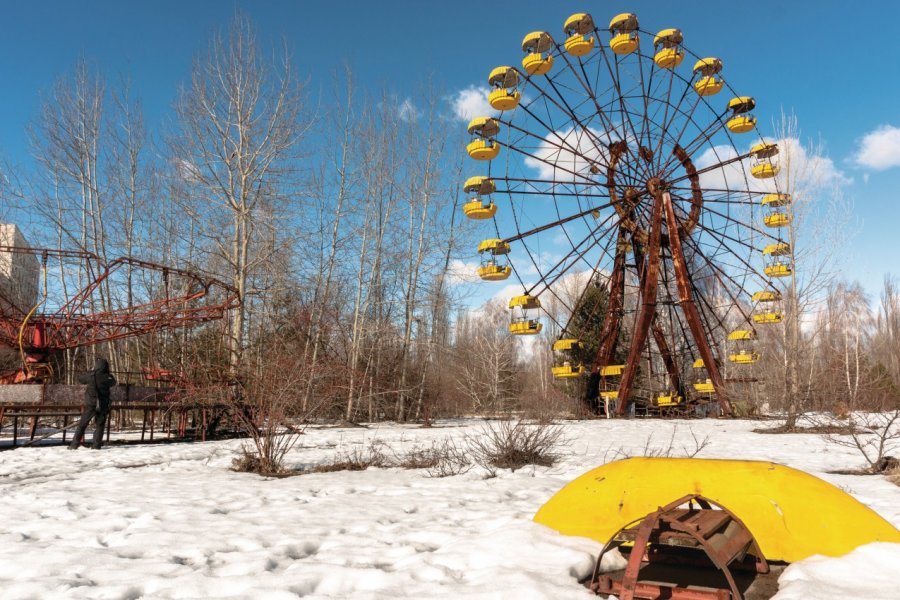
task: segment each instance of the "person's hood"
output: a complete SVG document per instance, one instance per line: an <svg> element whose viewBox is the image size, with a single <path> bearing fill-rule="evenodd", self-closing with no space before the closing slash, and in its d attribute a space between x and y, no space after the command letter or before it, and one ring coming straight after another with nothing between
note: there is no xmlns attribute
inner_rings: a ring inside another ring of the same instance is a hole
<svg viewBox="0 0 900 600"><path fill-rule="evenodd" d="M103 358L97 358L95 362L94 371L100 373L109 373L109 364L107 360Z"/></svg>

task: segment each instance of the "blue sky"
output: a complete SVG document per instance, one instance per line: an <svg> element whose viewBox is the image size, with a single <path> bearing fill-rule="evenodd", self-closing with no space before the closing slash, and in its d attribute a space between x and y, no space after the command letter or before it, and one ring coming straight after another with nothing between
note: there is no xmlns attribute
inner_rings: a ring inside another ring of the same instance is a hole
<svg viewBox="0 0 900 600"><path fill-rule="evenodd" d="M900 187L900 132L899 128L900 64L896 57L895 25L900 19L900 4L891 1L865 2L863 20L840 1L761 1L747 5L719 2L523 2L495 4L480 2L300 2L263 0L226 2L188 0L143 2L99 1L5 2L0 32L0 156L27 166L26 124L36 116L40 96L83 55L112 79L128 74L145 108L148 126L152 128L168 115L179 85L187 79L193 55L204 49L211 32L226 25L237 9L252 18L264 45L284 38L293 50L297 66L308 75L313 91L327 96L333 71L349 62L361 84L375 89L386 87L414 101L422 80L430 75L448 96L473 85L483 85L489 69L499 64L515 64L521 56L519 45L525 32L544 29L560 37L562 22L571 12L590 12L601 26L616 12L631 11L639 16L642 28L653 30L676 26L684 32L686 47L699 54L722 57L730 85L757 98L757 114L764 128L781 108L797 113L803 137L821 141L835 166L850 182L844 186L844 195L853 202L858 233L848 242L848 277L861 280L873 295L886 272L900 273L900 250L898 194Z"/></svg>

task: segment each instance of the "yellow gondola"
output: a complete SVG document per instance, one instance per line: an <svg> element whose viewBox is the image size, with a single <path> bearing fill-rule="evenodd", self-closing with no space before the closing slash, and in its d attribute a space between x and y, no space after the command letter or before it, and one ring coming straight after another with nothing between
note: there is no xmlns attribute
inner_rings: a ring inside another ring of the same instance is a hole
<svg viewBox="0 0 900 600"><path fill-rule="evenodd" d="M572 365L565 364L558 366L551 367L551 373L553 377L560 378L564 378L579 377L585 373L585 369L583 365Z"/></svg>
<svg viewBox="0 0 900 600"><path fill-rule="evenodd" d="M488 82L494 89L489 93L488 100L492 108L502 111L506 111L514 109L518 104L521 98L521 95L517 88L519 81L519 74L517 70L509 66L500 66L492 70L489 75Z"/></svg>
<svg viewBox="0 0 900 600"><path fill-rule="evenodd" d="M595 38L589 34L594 30L595 26L591 15L584 13L577 13L572 15L565 21L563 30L567 37L566 41L564 45L567 52L573 56L580 57L589 53L593 48L595 44Z"/></svg>
<svg viewBox="0 0 900 600"><path fill-rule="evenodd" d="M709 378L704 382L693 383L694 390L700 393L710 394L715 393L715 388L711 380Z"/></svg>
<svg viewBox="0 0 900 600"><path fill-rule="evenodd" d="M500 149L500 144L492 139L500 132L500 125L498 120L488 117L478 117L471 120L467 128L468 133L474 138L467 146L467 151L470 157L476 160L492 160L498 156Z"/></svg>
<svg viewBox="0 0 900 600"><path fill-rule="evenodd" d="M755 312L752 316L754 322L758 324L774 324L781 323L785 317L785 313L779 309L778 303L780 303L782 297L780 292L776 291L766 290L752 294L751 300L756 306Z"/></svg>
<svg viewBox="0 0 900 600"><path fill-rule="evenodd" d="M791 204L791 196L788 194L767 194L762 199L761 204L767 212L764 218L764 223L767 227L774 228L787 226L791 221L791 215L787 212L783 210L778 210Z"/></svg>
<svg viewBox="0 0 900 600"><path fill-rule="evenodd" d="M741 350L741 351L729 354L729 359L732 363L739 364L751 364L756 362L760 359L760 355L756 352Z"/></svg>
<svg viewBox="0 0 900 600"><path fill-rule="evenodd" d="M755 303L762 302L776 302L781 300L782 296L780 292L776 290L765 290L754 293L751 298L751 301Z"/></svg>
<svg viewBox="0 0 900 600"><path fill-rule="evenodd" d="M620 376L624 373L625 366L623 363L618 365L610 365L604 366L600 368L599 373L602 377L613 377Z"/></svg>
<svg viewBox="0 0 900 600"><path fill-rule="evenodd" d="M583 348L581 342L575 338L560 338L553 343L552 348L554 355L554 365L551 369L552 376L563 378L580 376L585 373L585 367L581 364L574 364L577 358L572 354Z"/></svg>
<svg viewBox="0 0 900 600"><path fill-rule="evenodd" d="M544 32L531 32L523 38L522 49L527 55L522 59L522 66L528 75L545 75L550 71L553 65L553 58L549 51L554 47L555 43L550 33Z"/></svg>
<svg viewBox="0 0 900 600"><path fill-rule="evenodd" d="M658 49L654 56L654 61L660 68L673 69L682 63L684 56L684 51L681 47L683 40L683 34L679 29L669 28L661 31L657 33L654 39L654 48Z"/></svg>
<svg viewBox="0 0 900 600"><path fill-rule="evenodd" d="M741 329L739 330L735 330L728 334L727 339L729 341L752 341L757 339L756 331L751 330Z"/></svg>
<svg viewBox="0 0 900 600"><path fill-rule="evenodd" d="M732 99L728 104L727 109L732 112L732 116L726 123L727 128L734 133L745 133L754 129L756 125L756 118L750 113L755 107L755 100L749 96L740 96Z"/></svg>
<svg viewBox="0 0 900 600"><path fill-rule="evenodd" d="M483 240L476 249L482 258L481 264L477 269L477 273L480 279L487 281L501 281L507 279L510 275L512 270L510 265L498 262L497 257L507 255L510 251L510 247L508 243L496 238Z"/></svg>
<svg viewBox="0 0 900 600"><path fill-rule="evenodd" d="M531 314L532 312L540 309L541 305L539 298L527 294L513 297L509 302L508 307L513 313L512 320L509 326L509 332L514 335L533 335L538 333L542 330L542 325L539 319Z"/></svg>
<svg viewBox="0 0 900 600"><path fill-rule="evenodd" d="M463 205L463 211L466 217L476 220L488 219L493 217L497 211L497 206L489 197L496 189L494 181L486 176L476 176L468 178L464 184L464 192L473 196ZM483 197L488 195L487 202Z"/></svg>
<svg viewBox="0 0 900 600"><path fill-rule="evenodd" d="M573 351L582 349L582 344L578 339L572 338L563 338L555 341L552 346L552 350L556 352Z"/></svg>
<svg viewBox="0 0 900 600"><path fill-rule="evenodd" d="M772 159L777 155L779 151L777 145L772 143L760 143L752 147L750 151L754 159L751 169L751 175L756 178L761 179L771 178L778 174L780 167L774 163Z"/></svg>
<svg viewBox="0 0 900 600"><path fill-rule="evenodd" d="M638 22L636 15L629 13L621 13L612 18L609 24L609 30L613 35L608 45L616 55L626 55L632 53L639 47Z"/></svg>
<svg viewBox="0 0 900 600"><path fill-rule="evenodd" d="M693 72L700 77L694 84L695 91L701 96L711 96L719 93L724 88L724 80L715 76L722 71L723 66L721 60L714 57L702 58L694 64Z"/></svg>
<svg viewBox="0 0 900 600"><path fill-rule="evenodd" d="M683 397L673 393L668 394L662 394L658 396L655 401L656 406L662 408L667 407L676 406L683 403Z"/></svg>
<svg viewBox="0 0 900 600"><path fill-rule="evenodd" d="M749 364L759 361L759 354L754 351L751 346L757 338L756 330L750 329L739 329L729 333L726 340L732 345L733 349L728 356L729 361L738 364Z"/></svg>
<svg viewBox="0 0 900 600"><path fill-rule="evenodd" d="M781 262L779 263L774 263L765 267L764 272L767 276L775 278L791 276L792 272L792 267L789 263Z"/></svg>

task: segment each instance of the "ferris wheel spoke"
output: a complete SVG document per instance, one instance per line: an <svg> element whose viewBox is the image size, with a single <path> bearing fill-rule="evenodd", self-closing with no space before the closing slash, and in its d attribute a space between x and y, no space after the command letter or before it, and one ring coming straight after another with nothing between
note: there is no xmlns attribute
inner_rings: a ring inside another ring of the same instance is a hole
<svg viewBox="0 0 900 600"><path fill-rule="evenodd" d="M774 243L780 240L780 238L770 233L760 229L753 225L741 220L737 219L726 213L721 212L707 206L707 211L726 220L740 228L745 228L765 238L767 238ZM756 250L756 247L743 241L739 241L751 250ZM708 231L716 231L718 230L701 224L699 225Z"/></svg>
<svg viewBox="0 0 900 600"><path fill-rule="evenodd" d="M539 295L554 285L563 276L570 270L591 250L603 241L596 236L594 229L577 244L573 244L573 248L552 267L546 271L539 281L525 292L530 295ZM539 293L533 294L534 290L542 285L544 286ZM564 268L562 266L575 256L574 260ZM605 222L609 222L612 217L608 217ZM585 245L589 240L594 240L589 244ZM593 268L591 264L587 264L589 268ZM555 273L555 276L551 279L549 277ZM602 260L603 254L599 259Z"/></svg>
<svg viewBox="0 0 900 600"><path fill-rule="evenodd" d="M592 102L597 116L599 116L607 131L617 131L619 128L613 124L607 110L600 104L596 95L588 82L589 78L585 70L585 63L579 62L580 71L584 78L580 77L571 60L568 58L567 53L560 53L564 56L568 69L582 86ZM596 143L603 143L599 139ZM632 154L634 153L629 149Z"/></svg>
<svg viewBox="0 0 900 600"><path fill-rule="evenodd" d="M594 207L537 227L523 232L520 232L513 236L508 237L502 240L507 243L522 240L531 236L583 217L596 211L611 207L612 202Z"/></svg>
<svg viewBox="0 0 900 600"><path fill-rule="evenodd" d="M750 321L750 316L744 311L738 298L735 297L731 290L730 286L726 285L724 279L728 281L738 289L744 288L728 273L723 270L716 262L709 259L698 245L690 238L687 238L683 241L696 252L697 256L701 257L706 265L715 272L713 273L721 288L729 297L734 306L737 306L740 313L744 316L745 320ZM701 293L700 297L705 297Z"/></svg>
<svg viewBox="0 0 900 600"><path fill-rule="evenodd" d="M742 256L733 251L726 241L736 241L732 237L707 229L706 232L719 239L722 244L729 252L729 256L736 257L741 264L741 267L759 279L761 283L765 284L767 280L760 274L753 265L743 259ZM702 251L700 244L696 240L692 240L693 248L704 257L711 266L718 265L721 261L711 262Z"/></svg>

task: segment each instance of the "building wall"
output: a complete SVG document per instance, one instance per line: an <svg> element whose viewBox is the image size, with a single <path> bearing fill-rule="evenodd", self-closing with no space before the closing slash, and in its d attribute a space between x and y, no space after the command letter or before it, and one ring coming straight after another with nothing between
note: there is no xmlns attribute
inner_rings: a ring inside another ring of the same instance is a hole
<svg viewBox="0 0 900 600"><path fill-rule="evenodd" d="M12 302L15 307L26 313L35 305L38 300L40 265L38 258L32 254L0 251L0 310L7 314L10 310L7 302ZM12 224L0 224L0 246L28 247L27 241L19 228Z"/></svg>

